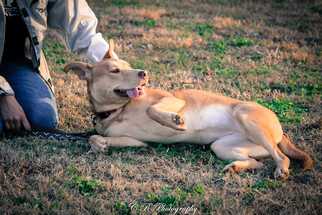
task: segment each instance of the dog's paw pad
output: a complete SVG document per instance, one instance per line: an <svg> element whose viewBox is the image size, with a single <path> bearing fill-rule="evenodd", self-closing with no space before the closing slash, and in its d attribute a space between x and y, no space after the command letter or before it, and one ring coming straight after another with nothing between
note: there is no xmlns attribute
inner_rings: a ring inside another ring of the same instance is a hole
<svg viewBox="0 0 322 215"><path fill-rule="evenodd" d="M183 119L180 115L176 114L175 113L172 117L172 121L177 125L181 125L184 124L184 120Z"/></svg>

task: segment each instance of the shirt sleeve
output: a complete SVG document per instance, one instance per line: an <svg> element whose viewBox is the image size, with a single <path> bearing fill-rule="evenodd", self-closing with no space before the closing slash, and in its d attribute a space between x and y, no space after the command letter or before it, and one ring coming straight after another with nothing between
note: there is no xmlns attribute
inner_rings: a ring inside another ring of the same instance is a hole
<svg viewBox="0 0 322 215"><path fill-rule="evenodd" d="M48 17L47 22L49 27L58 30L64 38L66 42L67 46L72 52L84 55L93 62L97 62L102 60L109 48L108 44L103 37L101 33L96 32L98 21L94 13L89 6L85 0L49 0L47 8Z"/></svg>
<svg viewBox="0 0 322 215"><path fill-rule="evenodd" d="M4 77L0 75L0 91L1 91L7 95L14 95L14 92L10 85Z"/></svg>

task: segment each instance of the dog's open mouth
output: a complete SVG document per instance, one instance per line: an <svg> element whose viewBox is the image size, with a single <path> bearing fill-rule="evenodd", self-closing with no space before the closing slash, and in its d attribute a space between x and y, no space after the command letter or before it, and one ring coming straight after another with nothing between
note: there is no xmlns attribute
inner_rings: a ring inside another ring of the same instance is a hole
<svg viewBox="0 0 322 215"><path fill-rule="evenodd" d="M114 92L121 97L124 97L135 98L140 96L143 95L143 86L139 86L141 87L138 87L130 89L115 89Z"/></svg>

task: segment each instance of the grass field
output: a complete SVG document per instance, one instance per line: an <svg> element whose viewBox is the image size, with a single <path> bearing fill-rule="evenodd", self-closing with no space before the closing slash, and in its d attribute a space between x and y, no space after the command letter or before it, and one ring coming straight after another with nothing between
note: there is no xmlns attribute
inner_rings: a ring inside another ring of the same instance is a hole
<svg viewBox="0 0 322 215"><path fill-rule="evenodd" d="M189 214L261 214L322 214L322 120L321 116L322 66L322 3L318 1L292 1L284 0L250 1L234 0L174 1L90 0L90 5L99 18L99 30L107 38L113 38L117 45L117 52L120 57L132 63L135 68L143 68L149 71L151 87L166 89L193 88L218 92L235 98L256 101L270 108L278 114L285 130L298 146L312 155L316 163L313 171L302 172L299 163L291 162L290 177L288 181L275 181L272 176L275 166L271 158L264 160L264 169L238 174L223 173L222 169L227 162L219 160L208 148L189 145L163 146L155 143L151 148L137 149L110 149L107 153L99 154L88 153L90 147L84 142L71 143L27 138L4 139L0 141L0 214L152 214L157 206L160 214L169 214L168 208L185 208ZM69 131L87 131L92 129L90 107L86 97L86 85L73 75L63 73L62 69L66 62L80 58L69 53L53 34L49 34L45 46L45 51L53 76L60 117L60 128Z"/></svg>

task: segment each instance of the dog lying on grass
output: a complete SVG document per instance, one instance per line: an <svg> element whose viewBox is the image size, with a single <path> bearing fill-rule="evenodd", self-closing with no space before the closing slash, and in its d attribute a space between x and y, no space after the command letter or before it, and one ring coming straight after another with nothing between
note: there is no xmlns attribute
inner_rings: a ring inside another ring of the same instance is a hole
<svg viewBox="0 0 322 215"><path fill-rule="evenodd" d="M145 88L148 79L147 74L144 70L133 69L127 62L119 59L113 54L114 44L110 40L110 48L105 60L94 65L79 62L67 64L65 71L73 70L82 80L87 81L89 99L92 105L97 118L96 129L99 135L90 136L89 142L94 151L103 151L110 147L145 147L147 142L170 143L185 142L197 144L211 144L211 150L221 159L234 161L223 168L235 172L261 168L264 164L257 159L272 156L277 166L273 176L277 178L286 179L289 175L289 169L290 161L288 157L302 161L304 170L313 168L313 161L308 154L297 148L283 132L281 125L276 115L270 110L254 102L247 102L204 91L192 90L179 90L171 93L158 89Z"/></svg>

